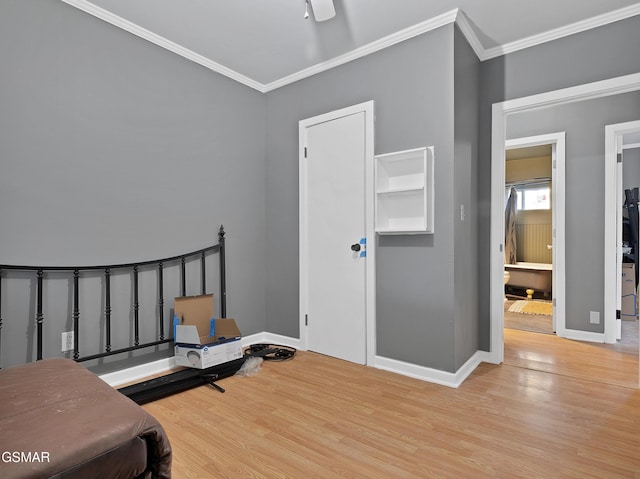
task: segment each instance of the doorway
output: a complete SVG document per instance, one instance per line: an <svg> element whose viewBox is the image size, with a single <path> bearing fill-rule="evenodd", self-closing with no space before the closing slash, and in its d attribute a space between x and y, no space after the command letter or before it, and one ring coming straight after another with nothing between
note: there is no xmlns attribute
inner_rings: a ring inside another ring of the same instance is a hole
<svg viewBox="0 0 640 479"><path fill-rule="evenodd" d="M520 206L522 210L526 209L526 193L531 192L535 201L537 193L546 188L551 196L541 203L548 203L551 215L540 215L545 212L539 209L537 204L531 205L531 212L538 212L538 217L543 216L544 221L535 220L534 225L525 225L519 233L522 239L529 240L528 236L532 237L521 257L523 265L513 265L511 276L522 278L522 283L517 285L526 291L531 291L531 298L524 300L522 310L532 304L527 301L534 300L533 295L541 292L544 299L550 292L551 324L549 329L561 338L565 335L565 161L565 132L556 132L537 136L505 140L505 156L518 162L518 166L508 178L506 174L507 167L504 162L505 179L519 184L522 191ZM551 259L551 289L542 285L548 284L549 272L546 265ZM547 163L538 161L547 154L549 158ZM505 309L501 308L502 324L504 325ZM540 312L547 308L532 309L532 312ZM546 302L535 306L547 306Z"/></svg>
<svg viewBox="0 0 640 479"><path fill-rule="evenodd" d="M503 214L504 194L504 159L506 126L509 115L525 111L579 101L592 99L640 90L640 73L624 76L501 102L493 105L492 114L491 205L490 272L490 351L488 361L498 364L504 361L504 322L503 313L504 269L504 218ZM615 261L612 274L605 269L605 287L613 287L614 292L611 296L615 296ZM615 221L613 225L605 223L605 231L615 231ZM605 317L605 336L609 328ZM607 175L609 166L604 170Z"/></svg>
<svg viewBox="0 0 640 479"><path fill-rule="evenodd" d="M303 348L360 364L372 364L375 356L375 254L373 200L374 173L373 156L373 101L371 101L300 121L299 128L300 280L300 335Z"/></svg>
<svg viewBox="0 0 640 479"><path fill-rule="evenodd" d="M622 246L623 240L622 219L624 182L622 175L623 167L624 149L634 147L640 148L640 121L634 121L616 124L607 125L605 129L605 262L605 276L612 279L608 285L605 281L605 342L614 343L622 338L622 315L616 312L622 312L622 270L623 251Z"/></svg>
<svg viewBox="0 0 640 479"><path fill-rule="evenodd" d="M622 271L623 263L623 242L626 238L623 229L623 197L627 188L640 186L640 173L637 172L640 167L640 120L605 126L605 274L616 275L614 285L606 285L605 294L605 326L606 342L615 343L624 351L630 352L637 349L639 369L638 376L638 384L640 387L640 333L637 316L637 301L623 289ZM626 163L633 163L627 169L623 179L623 169ZM637 247L631 253L631 257L638 254ZM637 293L637 284L633 283L633 293ZM637 260L634 265L637 269ZM637 202L635 207L637 215Z"/></svg>

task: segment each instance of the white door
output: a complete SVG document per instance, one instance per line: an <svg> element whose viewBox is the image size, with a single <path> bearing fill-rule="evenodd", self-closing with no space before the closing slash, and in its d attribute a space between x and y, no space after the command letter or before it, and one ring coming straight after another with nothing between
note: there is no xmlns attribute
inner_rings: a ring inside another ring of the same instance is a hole
<svg viewBox="0 0 640 479"><path fill-rule="evenodd" d="M306 349L361 364L367 364L367 263L372 258L367 258L366 241L368 227L373 228L367 222L367 189L366 185L368 146L367 112L356 109L343 110L301 122L300 194L301 328L301 337L306 337Z"/></svg>

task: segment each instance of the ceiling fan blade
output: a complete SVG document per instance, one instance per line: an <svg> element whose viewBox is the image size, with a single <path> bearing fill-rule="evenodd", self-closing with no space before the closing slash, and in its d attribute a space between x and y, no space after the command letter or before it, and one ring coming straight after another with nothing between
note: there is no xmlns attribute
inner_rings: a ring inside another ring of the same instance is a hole
<svg viewBox="0 0 640 479"><path fill-rule="evenodd" d="M315 19L318 23L333 18L336 14L333 2L333 0L310 0L312 7Z"/></svg>

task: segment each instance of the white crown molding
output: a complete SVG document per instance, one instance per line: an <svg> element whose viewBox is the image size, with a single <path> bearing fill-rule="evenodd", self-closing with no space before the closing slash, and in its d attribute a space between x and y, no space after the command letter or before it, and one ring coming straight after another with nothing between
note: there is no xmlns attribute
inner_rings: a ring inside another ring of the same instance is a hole
<svg viewBox="0 0 640 479"><path fill-rule="evenodd" d="M306 78L363 57L422 34L431 31L448 24L455 22L459 9L455 9L387 36L327 61L317 64L275 81L264 85L265 91L270 91Z"/></svg>
<svg viewBox="0 0 640 479"><path fill-rule="evenodd" d="M485 50L481 42L477 36L470 23L466 15L462 10L459 10L455 21L458 27L475 53L478 58L482 61L485 55Z"/></svg>
<svg viewBox="0 0 640 479"><path fill-rule="evenodd" d="M255 89L264 93L264 85L254 80L224 66L163 37L152 32L140 26L91 3L85 0L60 0L104 21L146 40L179 55L215 72L219 73L238 82Z"/></svg>
<svg viewBox="0 0 640 479"><path fill-rule="evenodd" d="M104 21L190 60L204 67L263 93L268 92L363 57L422 34L455 22L480 60L484 61L578 33L631 17L640 15L640 3L636 4L566 26L507 44L485 49L473 29L465 14L459 9L455 9L375 41L327 61L315 65L269 83L263 84L222 65L106 10L86 0L60 0Z"/></svg>
<svg viewBox="0 0 640 479"><path fill-rule="evenodd" d="M635 16L640 14L640 2L633 5L613 11L581 21L520 40L491 48L485 50L483 54L478 56L482 61L494 58L565 37L609 24L618 21Z"/></svg>

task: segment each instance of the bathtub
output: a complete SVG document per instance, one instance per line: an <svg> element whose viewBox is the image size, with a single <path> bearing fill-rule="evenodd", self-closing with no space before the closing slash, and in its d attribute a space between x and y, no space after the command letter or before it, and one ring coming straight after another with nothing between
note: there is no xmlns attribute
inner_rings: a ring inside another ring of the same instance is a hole
<svg viewBox="0 0 640 479"><path fill-rule="evenodd" d="M516 264L505 264L505 270L510 274L506 284L515 288L530 289L548 294L552 291L552 264L542 263L519 262Z"/></svg>

